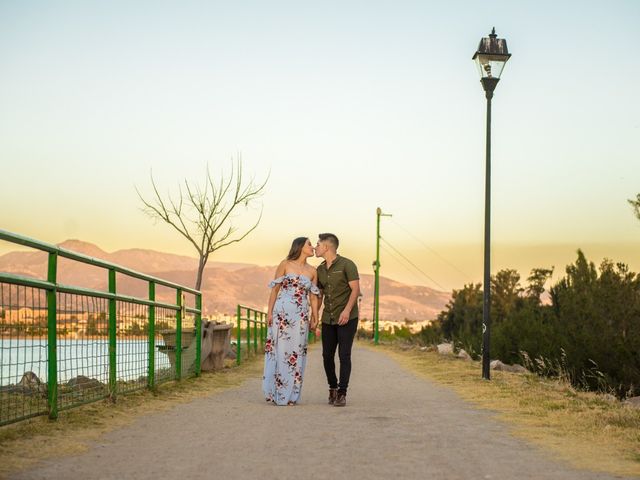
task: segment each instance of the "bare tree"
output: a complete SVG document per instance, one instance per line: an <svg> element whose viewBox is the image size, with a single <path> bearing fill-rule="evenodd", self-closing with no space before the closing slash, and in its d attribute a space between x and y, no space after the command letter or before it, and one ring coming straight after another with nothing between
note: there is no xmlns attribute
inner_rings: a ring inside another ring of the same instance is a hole
<svg viewBox="0 0 640 480"><path fill-rule="evenodd" d="M199 255L199 262L195 288L200 291L204 268L211 254L228 245L241 241L257 227L262 217L262 209L256 222L246 230L239 232L233 223L241 207L246 208L261 196L268 181L268 177L260 184L255 183L253 178L244 183L242 161L239 156L232 164L231 172L227 179L223 173L218 180L214 179L208 167L204 186L184 181L184 187L178 184L178 199L168 194L165 198L160 194L152 173L151 178L154 194L153 200L146 200L136 188L138 195L143 203L145 212L152 218L164 221L176 230L194 246Z"/></svg>
<svg viewBox="0 0 640 480"><path fill-rule="evenodd" d="M627 201L630 203L634 210L636 216L640 221L640 194L637 194L637 196L635 200L631 199Z"/></svg>

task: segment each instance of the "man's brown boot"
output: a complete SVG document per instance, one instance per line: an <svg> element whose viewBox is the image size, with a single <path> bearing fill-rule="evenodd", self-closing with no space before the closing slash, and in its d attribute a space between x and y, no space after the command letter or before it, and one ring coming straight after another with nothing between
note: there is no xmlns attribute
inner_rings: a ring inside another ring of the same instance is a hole
<svg viewBox="0 0 640 480"><path fill-rule="evenodd" d="M333 405L336 407L342 407L346 406L346 394L344 393L339 393L338 392L337 397Z"/></svg>
<svg viewBox="0 0 640 480"><path fill-rule="evenodd" d="M338 391L336 387L336 389L330 388L329 390L329 394L328 403L333 406L337 397L337 393Z"/></svg>

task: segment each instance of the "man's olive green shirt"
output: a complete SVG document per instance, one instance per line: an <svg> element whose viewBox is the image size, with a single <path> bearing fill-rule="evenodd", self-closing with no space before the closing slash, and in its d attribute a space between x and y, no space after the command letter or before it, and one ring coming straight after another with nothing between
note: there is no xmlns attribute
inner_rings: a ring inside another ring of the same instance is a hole
<svg viewBox="0 0 640 480"><path fill-rule="evenodd" d="M344 257L338 256L327 270L326 260L317 267L318 283L318 287L323 291L324 299L324 307L322 315L322 323L327 324L337 324L341 313L346 307L352 290L349 284L350 281L359 280L358 270L354 262ZM358 317L358 305L356 301L349 315L349 321Z"/></svg>

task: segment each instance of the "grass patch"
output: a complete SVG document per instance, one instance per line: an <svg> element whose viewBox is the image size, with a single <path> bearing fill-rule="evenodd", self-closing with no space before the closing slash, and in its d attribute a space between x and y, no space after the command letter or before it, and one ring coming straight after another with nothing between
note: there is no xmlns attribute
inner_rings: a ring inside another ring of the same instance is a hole
<svg viewBox="0 0 640 480"><path fill-rule="evenodd" d="M238 367L228 368L218 372L203 372L200 378L190 378L177 382L164 383L154 391L146 390L119 396L116 403L104 400L60 412L58 421L51 421L44 417L38 417L18 423L0 427L0 478L16 471L31 467L40 461L61 456L80 453L87 450L89 443L107 432L131 423L141 415L160 412L182 403L240 385L245 380L262 373L262 356L256 355ZM229 366L236 363L232 361L228 361Z"/></svg>
<svg viewBox="0 0 640 480"><path fill-rule="evenodd" d="M640 475L640 410L622 404L613 398L593 393L577 391L567 384L530 374L517 374L491 371L492 381L486 381L481 378L481 367L479 362L470 362L414 349L406 350L391 346L375 347L383 351L410 370L439 384L448 386L463 398L478 407L496 412L498 418L510 425L515 435L532 442L578 468L620 475Z"/></svg>

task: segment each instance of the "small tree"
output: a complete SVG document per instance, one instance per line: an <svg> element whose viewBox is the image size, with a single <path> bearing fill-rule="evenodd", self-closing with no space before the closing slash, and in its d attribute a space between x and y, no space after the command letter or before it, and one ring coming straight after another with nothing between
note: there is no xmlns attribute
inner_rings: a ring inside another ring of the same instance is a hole
<svg viewBox="0 0 640 480"><path fill-rule="evenodd" d="M548 279L552 276L554 268L552 266L550 269L542 268L535 268L531 270L531 274L527 279L529 285L526 291L529 298L537 305L541 302L541 296L545 290L544 286Z"/></svg>
<svg viewBox="0 0 640 480"><path fill-rule="evenodd" d="M640 220L640 194L637 194L637 196L635 200L630 199L629 201L628 199L629 204L633 207L634 211L636 217Z"/></svg>
<svg viewBox="0 0 640 480"><path fill-rule="evenodd" d="M195 287L199 291L201 287L203 272L210 255L214 252L228 245L241 241L258 226L262 216L262 210L254 225L243 232L238 233L238 228L234 226L233 220L240 207L248 208L264 191L268 178L259 185L252 179L245 183L243 176L242 162L240 156L232 164L231 172L227 179L223 173L217 181L213 178L208 167L204 186L184 181L184 188L178 184L178 199L174 198L169 194L163 199L151 174L151 181L154 192L153 200L148 201L137 191L140 198L144 205L144 210L151 218L160 219L175 229L193 245L199 256L198 272Z"/></svg>

